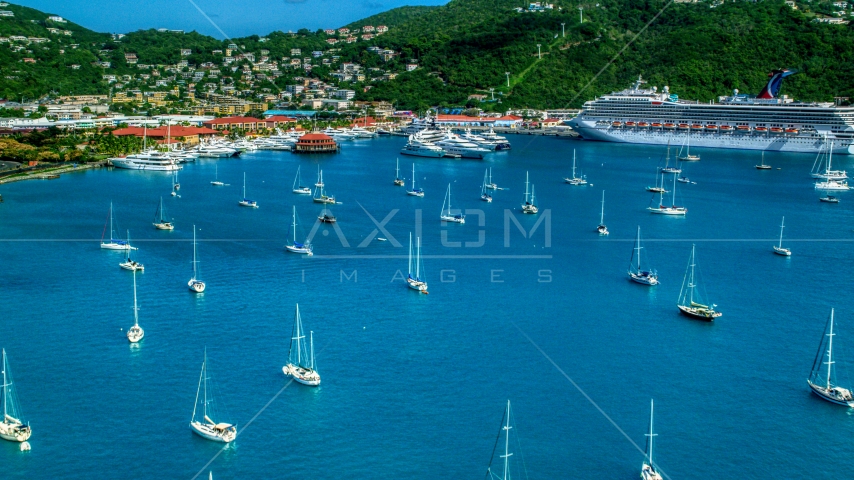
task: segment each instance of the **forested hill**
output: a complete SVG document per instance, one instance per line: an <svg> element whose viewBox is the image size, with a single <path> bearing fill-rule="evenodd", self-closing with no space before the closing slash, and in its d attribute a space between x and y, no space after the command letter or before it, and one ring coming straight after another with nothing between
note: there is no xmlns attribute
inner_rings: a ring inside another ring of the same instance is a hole
<svg viewBox="0 0 854 480"><path fill-rule="evenodd" d="M709 101L736 88L746 93L758 93L773 68L793 68L800 72L786 79L781 93L804 100L832 100L834 96L854 97L854 27L813 22L839 9L830 2L798 2L796 11L780 0L672 3L667 0L600 0L596 2L552 0L554 8L538 12L516 11L530 2L517 0L453 0L441 7L402 7L358 21L348 27L387 25L390 31L367 41L336 45L342 60L387 68L416 60L419 69L400 75L394 80L350 85L362 100L391 100L399 107L416 109L434 105L463 105L471 93L488 93L491 87L501 102L484 104L487 108L530 107L576 107L596 95L625 88L641 73L652 85L667 86L682 98ZM135 52L143 64L172 64L180 60L180 49L191 49L190 65L222 60L211 52L230 43L195 33L177 34L149 30L131 33L119 41L71 23L55 25L46 19L47 14L12 4L0 9L13 11L16 17L0 17L0 36L20 35L51 38L49 43L33 44L14 52L8 43L0 43L0 97L38 97L48 93L106 93L110 86L101 79L104 73L120 74L138 70L124 62L124 52ZM325 33L304 30L291 34L277 32L232 40L246 51L268 50L272 59L288 56L291 48L328 50ZM401 53L394 62L382 64L366 49L373 45ZM73 31L70 36L49 34L48 27ZM97 61L111 61L110 72L92 64ZM286 75L275 82L282 89L291 79ZM579 23L579 7L583 8L584 23ZM330 75L321 68L312 75ZM24 57L36 59L36 63L23 62ZM537 54L537 44L541 44L541 59ZM505 73L510 72L510 88Z"/></svg>

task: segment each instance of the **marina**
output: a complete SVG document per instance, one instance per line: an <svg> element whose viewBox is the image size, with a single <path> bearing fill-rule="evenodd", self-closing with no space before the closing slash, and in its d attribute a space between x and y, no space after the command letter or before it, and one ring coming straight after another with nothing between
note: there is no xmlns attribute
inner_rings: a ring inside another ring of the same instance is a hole
<svg viewBox="0 0 854 480"><path fill-rule="evenodd" d="M679 187L674 204L690 205L692 216L650 215L646 209L661 196L644 190L664 157L664 145L631 145L529 136L480 159L414 158L417 188L432 192L423 198L406 195L392 183L392 166L408 138L390 136L349 141L335 154L298 155L274 150L245 151L238 159L203 158L182 165L180 198L162 198L173 231L152 229L152 217L172 173L101 168L66 174L52 182L17 182L3 186L3 238L18 240L3 243L3 339L15 373L14 387L32 430L32 451L21 453L16 442L0 442L0 454L15 478L88 478L94 469L125 478L155 478L160 470L191 479L224 445L188 431L193 399L209 375L200 372L205 346L223 411L204 422L203 402L197 403L196 422L240 433L211 465L215 478L268 478L285 468L294 478L318 477L316 467L301 461L303 448L325 451L335 459L321 475L377 478L482 476L500 431L492 473L503 474L503 454L510 452L510 469L522 464L521 446L530 478L559 478L574 464L573 478L637 478L646 457L620 434L537 349L541 349L641 447L657 431L652 478L701 478L723 468L750 478L782 477L807 462L817 478L854 468L854 457L845 445L854 431L846 408L821 399L806 384L829 311L836 305L832 357L840 372L851 372L852 281L843 276L828 283L826 269L851 266L853 204L844 190L837 205L820 202L809 173L815 154L765 153L774 170L757 171L759 152L706 149L691 142L691 153L703 156L689 171L698 184ZM135 275L145 339L129 345L131 274L115 267L127 252L104 252L98 247L103 230L105 241L130 231L148 269ZM722 305L726 314L710 323L687 318L675 307L693 243L704 297ZM313 222L325 206L293 191L297 167L312 177L319 165L345 203L334 207L340 221L332 225ZM323 384L312 388L288 384L282 372L293 337L303 337L322 370ZM211 188L211 178L240 181L244 171L259 210L233 208L237 190ZM443 224L437 216L450 182L455 206L467 209L467 225ZM572 148L597 188L569 188L563 180L572 170ZM409 270L429 283L429 296L406 288L410 231L413 262ZM201 295L184 287L199 257L204 263L194 277L211 284ZM538 215L522 214L527 176L535 190ZM607 238L591 232L603 219L602 190L607 190ZM300 304L307 332L292 335L295 304ZM78 450L79 432L93 424L101 431ZM314 246L314 255L293 255L282 247L296 244ZM503 375L521 365L539 368L536 377ZM479 201L493 178L511 190L490 190L493 202ZM632 282L628 273L661 279L654 288ZM768 253L773 244L797 253L786 260ZM379 366L394 370L392 375L353 375ZM111 198L119 225L104 226ZM452 437L426 416L455 424ZM126 462L134 454L154 459L147 465ZM835 168L850 169L846 156L834 156ZM827 365L817 369L820 387L827 385ZM75 269L54 268L68 258L75 258ZM463 363L468 371L464 377L448 376ZM133 430L126 417L102 412L133 412ZM652 427L650 398L656 398L655 431ZM512 215L505 247L505 210ZM375 230L387 241L365 242ZM376 224L397 208L381 232ZM57 364L72 366L75 376L58 370ZM510 398L514 421L504 421ZM99 380L80 389L80 377ZM831 452L815 463L815 452ZM783 280L797 272L798 283Z"/></svg>

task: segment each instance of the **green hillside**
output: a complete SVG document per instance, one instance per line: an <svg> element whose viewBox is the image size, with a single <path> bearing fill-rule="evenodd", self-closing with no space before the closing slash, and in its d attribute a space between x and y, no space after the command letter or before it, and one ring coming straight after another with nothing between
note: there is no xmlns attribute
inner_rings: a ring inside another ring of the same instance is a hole
<svg viewBox="0 0 854 480"><path fill-rule="evenodd" d="M674 3L663 0L601 0L597 2L554 0L554 9L537 12L516 12L528 3L517 0L454 0L441 7L401 7L355 22L348 27L387 25L391 30L371 40L337 44L339 60L359 63L365 68L401 71L406 63L417 63L418 69L388 81L341 84L357 91L357 100L390 100L399 108L421 109L435 105L463 105L471 93L487 93L491 87L501 102L479 105L502 110L512 107L557 108L574 107L599 94L627 87L640 73L654 85L667 85L682 98L709 101L736 88L746 93L757 93L773 68L793 68L801 72L785 81L782 93L805 100L832 100L834 96L854 97L854 28L850 25L833 25L813 22L817 12L826 15L837 9L829 2L799 2L795 11L780 0ZM181 60L180 49L191 49L190 64L219 63L223 55L211 53L231 43L193 32L180 34L150 30L134 32L117 41L109 35L93 32L70 22L56 26L46 20L47 14L10 4L15 17L0 17L0 36L18 35L50 38L52 42L29 45L14 52L8 43L0 45L0 98L34 98L53 92L57 94L107 93L109 85L101 76L139 72L138 68L125 62L124 53L136 53L140 64L169 65ZM291 47L305 52L330 49L324 33L301 30L293 34L278 32L232 40L244 51L268 50L272 60L290 56ZM401 54L386 63L366 49L372 45L393 50ZM283 90L295 74L256 86ZM311 75L330 82L333 66L317 66ZM50 27L73 31L71 36L50 34ZM661 11L660 16L635 39L636 34ZM97 61L110 61L110 69L91 65ZM578 6L584 7L584 24L579 22ZM542 58L537 57L537 44L541 44ZM36 59L35 63L24 63L23 58ZM561 23L565 23L565 36L561 34ZM510 72L510 88L504 73Z"/></svg>

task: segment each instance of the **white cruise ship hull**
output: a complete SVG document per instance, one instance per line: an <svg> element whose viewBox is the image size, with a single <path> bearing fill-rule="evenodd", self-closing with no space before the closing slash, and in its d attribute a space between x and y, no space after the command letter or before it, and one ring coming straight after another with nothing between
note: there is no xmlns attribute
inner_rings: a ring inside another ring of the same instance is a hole
<svg viewBox="0 0 854 480"><path fill-rule="evenodd" d="M733 132L721 133L691 132L690 137L691 147L718 148L808 153L817 153L821 149L827 149L824 138L817 136L808 136L766 133L749 133ZM679 145L687 141L689 133L661 129L596 126L594 121L575 121L574 129L586 140L639 144L664 145ZM834 146L833 154L854 154L854 145L841 143Z"/></svg>
<svg viewBox="0 0 854 480"><path fill-rule="evenodd" d="M182 169L182 167L173 161L153 161L137 160L130 158L113 158L111 161L112 165L117 168L137 170L166 171L174 171Z"/></svg>

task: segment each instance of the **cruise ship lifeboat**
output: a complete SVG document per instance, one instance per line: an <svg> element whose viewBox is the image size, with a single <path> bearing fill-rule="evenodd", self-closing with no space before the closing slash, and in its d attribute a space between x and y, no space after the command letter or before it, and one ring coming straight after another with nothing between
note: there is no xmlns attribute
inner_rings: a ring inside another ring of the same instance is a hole
<svg viewBox="0 0 854 480"><path fill-rule="evenodd" d="M718 126L716 125L706 125L706 127L705 128L710 131L716 131L718 130Z"/></svg>
<svg viewBox="0 0 854 480"><path fill-rule="evenodd" d="M778 134L783 133L783 129L778 127L773 127L770 129L771 133Z"/></svg>
<svg viewBox="0 0 854 480"><path fill-rule="evenodd" d="M672 123L664 123L663 127L667 129L671 129L675 128L675 125Z"/></svg>
<svg viewBox="0 0 854 480"><path fill-rule="evenodd" d="M719 127L722 132L728 132L732 131L732 127L728 125L723 125Z"/></svg>
<svg viewBox="0 0 854 480"><path fill-rule="evenodd" d="M636 125L639 127L645 128L649 126L649 123L645 122L641 121L643 122L640 122Z"/></svg>
<svg viewBox="0 0 854 480"><path fill-rule="evenodd" d="M757 132L764 133L765 133L769 130L765 127L755 127L755 131Z"/></svg>
<svg viewBox="0 0 854 480"><path fill-rule="evenodd" d="M799 133L799 130L796 128L787 128L785 131L786 133L795 134Z"/></svg>
<svg viewBox="0 0 854 480"><path fill-rule="evenodd" d="M678 126L679 129L688 129L691 127L688 124L684 123L680 123Z"/></svg>
<svg viewBox="0 0 854 480"><path fill-rule="evenodd" d="M654 122L650 125L654 128L661 128L662 126L662 124L657 122Z"/></svg>
<svg viewBox="0 0 854 480"><path fill-rule="evenodd" d="M635 122L631 121L627 121L626 123L625 121L625 126L628 127L633 127L635 126Z"/></svg>
<svg viewBox="0 0 854 480"><path fill-rule="evenodd" d="M692 124L691 128L694 130L699 130L703 129L703 125L697 124Z"/></svg>
<svg viewBox="0 0 854 480"><path fill-rule="evenodd" d="M612 127L620 127L622 125L621 122L617 121L611 123Z"/></svg>
<svg viewBox="0 0 854 480"><path fill-rule="evenodd" d="M750 126L742 125L740 125L735 128L740 132L748 132L751 130Z"/></svg>

